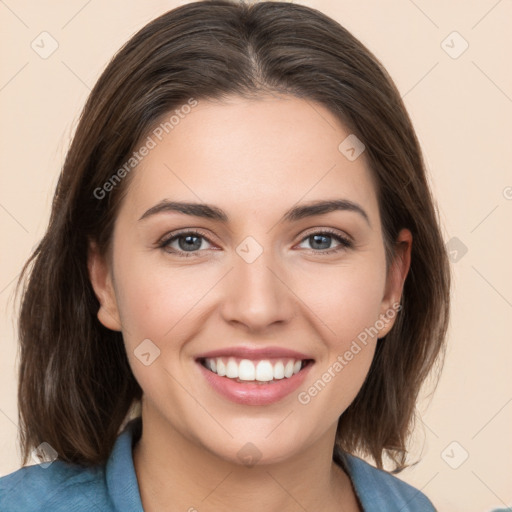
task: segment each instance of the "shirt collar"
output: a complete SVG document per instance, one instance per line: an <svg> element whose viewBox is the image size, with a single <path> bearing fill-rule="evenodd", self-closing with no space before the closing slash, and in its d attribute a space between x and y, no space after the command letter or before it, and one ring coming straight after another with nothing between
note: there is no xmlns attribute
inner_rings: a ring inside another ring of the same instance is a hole
<svg viewBox="0 0 512 512"><path fill-rule="evenodd" d="M108 493L116 512L143 512L137 479L133 462L132 450L133 446L138 440L141 434L142 422L140 416L130 421L117 439L106 465L106 481Z"/></svg>

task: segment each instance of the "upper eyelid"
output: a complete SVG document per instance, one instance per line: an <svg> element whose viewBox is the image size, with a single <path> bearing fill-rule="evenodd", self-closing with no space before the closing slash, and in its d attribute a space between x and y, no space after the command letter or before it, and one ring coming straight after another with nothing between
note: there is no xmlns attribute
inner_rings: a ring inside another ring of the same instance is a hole
<svg viewBox="0 0 512 512"><path fill-rule="evenodd" d="M320 234L327 233L325 234L335 235L347 239L351 242L354 242L354 238L350 235L344 231L339 229L333 228L312 228L307 230L302 236L302 241L306 237L310 236L313 234Z"/></svg>
<svg viewBox="0 0 512 512"><path fill-rule="evenodd" d="M168 242L180 236L189 234L198 235L207 240L211 243L213 243L210 236L204 233L197 228L187 228L189 229L180 230L177 232L171 232L166 234L161 237L158 243Z"/></svg>

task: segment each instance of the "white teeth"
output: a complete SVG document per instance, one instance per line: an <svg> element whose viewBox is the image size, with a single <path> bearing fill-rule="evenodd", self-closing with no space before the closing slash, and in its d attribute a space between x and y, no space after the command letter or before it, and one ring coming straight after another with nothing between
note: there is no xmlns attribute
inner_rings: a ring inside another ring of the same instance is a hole
<svg viewBox="0 0 512 512"><path fill-rule="evenodd" d="M210 369L214 372L218 374L220 376L225 376L226 374L226 369L224 364L222 360L221 361L220 358L216 360L216 372L213 368L213 366L210 366ZM212 361L208 359L207 359L207 361Z"/></svg>
<svg viewBox="0 0 512 512"><path fill-rule="evenodd" d="M284 371L284 375L286 378L290 378L294 373L294 362L292 361L288 361L285 367Z"/></svg>
<svg viewBox="0 0 512 512"><path fill-rule="evenodd" d="M273 380L273 367L271 363L267 360L263 360L258 363L256 369L256 380L261 381L269 381Z"/></svg>
<svg viewBox="0 0 512 512"><path fill-rule="evenodd" d="M283 362L279 361L274 366L274 379L283 379L285 375L284 370L284 366Z"/></svg>
<svg viewBox="0 0 512 512"><path fill-rule="evenodd" d="M238 378L241 380L245 380L250 381L255 380L256 371L253 362L249 360L245 359L240 362L238 369Z"/></svg>
<svg viewBox="0 0 512 512"><path fill-rule="evenodd" d="M229 359L227 364L226 367L226 377L231 378L238 378L238 367L237 363L233 359Z"/></svg>
<svg viewBox="0 0 512 512"><path fill-rule="evenodd" d="M238 363L232 356L226 361L220 358L209 358L205 359L205 366L213 372L220 376L225 376L232 379L238 379L242 381L251 381L268 382L274 380L279 380L285 378L289 378L300 371L302 367L302 360L287 359L285 360L279 360L272 364L269 360L261 360L257 362L247 359L243 359Z"/></svg>

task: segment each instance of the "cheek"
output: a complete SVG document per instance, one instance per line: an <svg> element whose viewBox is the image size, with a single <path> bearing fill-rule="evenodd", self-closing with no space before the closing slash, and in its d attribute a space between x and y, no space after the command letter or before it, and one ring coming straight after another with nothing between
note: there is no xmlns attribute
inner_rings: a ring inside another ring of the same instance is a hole
<svg viewBox="0 0 512 512"><path fill-rule="evenodd" d="M184 320L193 317L195 312L200 309L201 300L215 282L205 267L195 266L171 267L162 262L154 263L154 259L143 253L117 258L117 278L116 293L124 334L131 344L146 338L162 341L169 338L183 325L190 322Z"/></svg>
<svg viewBox="0 0 512 512"><path fill-rule="evenodd" d="M329 330L322 329L325 334L322 340L326 349L325 355L318 363L314 376L309 383L298 391L297 399L306 421L310 427L320 429L322 425L314 426L315 418L323 417L326 424L334 424L353 401L359 392L368 374L378 341L377 332L374 327L379 317L380 294L382 290L379 281L371 281L362 286L363 279L359 280L355 274L352 280L348 280L329 297L330 304L338 306L329 308L325 299L325 308L321 311L323 323L329 326Z"/></svg>
<svg viewBox="0 0 512 512"><path fill-rule="evenodd" d="M357 263L337 266L320 266L310 275L304 274L296 281L297 293L315 314L317 318L316 323L325 325L322 331L332 348L343 350L356 337L367 328L375 324L379 317L386 281L384 260L375 254L368 253L366 258L361 258Z"/></svg>
<svg viewBox="0 0 512 512"><path fill-rule="evenodd" d="M325 357L319 362L313 385L307 388L301 389L302 394L298 397L301 404L308 405L307 410L320 414L323 410L330 421L336 421L340 414L350 405L362 386L372 362L378 338L376 325L379 320L386 279L384 259L378 257L378 251L367 254L367 258L359 264L333 268L323 268L315 273L314 279L309 280L316 285L301 290L302 296L307 297L307 305L314 311L319 332L323 335L322 341L326 349Z"/></svg>

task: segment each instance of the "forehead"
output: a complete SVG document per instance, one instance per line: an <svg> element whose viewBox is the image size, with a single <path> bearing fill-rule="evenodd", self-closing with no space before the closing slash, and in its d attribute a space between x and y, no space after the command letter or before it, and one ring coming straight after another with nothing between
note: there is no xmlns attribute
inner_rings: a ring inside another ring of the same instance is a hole
<svg viewBox="0 0 512 512"><path fill-rule="evenodd" d="M349 160L338 146L351 134L329 110L318 103L290 96L267 96L256 99L233 97L220 101L199 100L195 106L172 117L173 112L164 115L149 133L152 147L134 170L125 205L135 215L163 199L198 201L216 204L225 209L236 208L238 214L245 208L248 213L260 210L282 212L283 208L302 201L342 197L365 204L367 210L377 209L377 199L372 177L367 165L364 152L355 160Z"/></svg>

